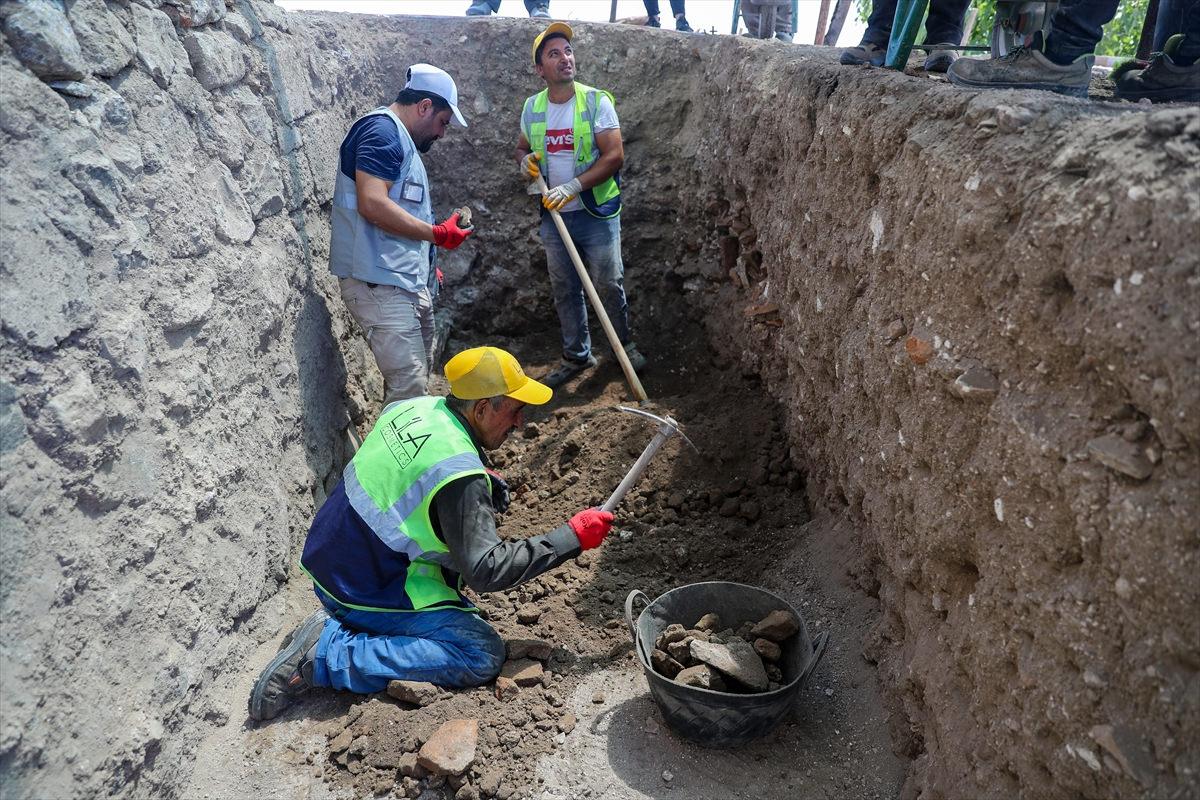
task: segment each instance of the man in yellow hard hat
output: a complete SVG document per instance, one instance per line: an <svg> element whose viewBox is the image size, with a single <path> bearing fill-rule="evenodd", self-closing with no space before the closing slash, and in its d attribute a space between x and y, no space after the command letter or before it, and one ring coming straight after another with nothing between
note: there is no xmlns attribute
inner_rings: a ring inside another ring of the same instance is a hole
<svg viewBox="0 0 1200 800"><path fill-rule="evenodd" d="M499 475L488 469L485 451L498 448L523 421L523 407L547 403L553 390L527 376L515 358L500 348L479 347L457 354L444 367L452 391L448 397L418 397L395 403L385 411L344 472L343 478L318 512L307 536L300 567L312 580L323 607L294 630L254 684L248 714L254 720L272 719L309 687L330 687L360 693L383 692L391 679L425 681L448 687L476 686L495 679L505 658L504 643L462 592L465 585L478 592L503 591L528 580L603 542L614 516L597 508L585 509L549 533L512 541L498 539L494 514L507 508L507 488Z"/></svg>
<svg viewBox="0 0 1200 800"><path fill-rule="evenodd" d="M584 291L575 267L549 211L558 211L635 371L643 368L645 359L632 341L627 302L623 285L620 216L622 206L619 171L624 161L623 143L612 94L577 82L571 27L554 21L534 39L531 51L533 66L547 87L524 102L517 152L523 174L531 179L544 174L549 191L544 198L540 234L546 251L548 270L561 329L562 361L543 380L554 388L598 363L592 353Z"/></svg>

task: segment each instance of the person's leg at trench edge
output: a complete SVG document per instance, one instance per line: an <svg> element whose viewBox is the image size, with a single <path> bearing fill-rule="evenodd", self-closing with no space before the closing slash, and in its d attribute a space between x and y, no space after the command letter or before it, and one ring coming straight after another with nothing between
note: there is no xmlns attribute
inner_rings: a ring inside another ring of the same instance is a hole
<svg viewBox="0 0 1200 800"><path fill-rule="evenodd" d="M547 258L547 266L557 314L559 318L563 359L576 364L587 362L590 356L591 345L587 319L586 301L581 283L568 252L549 213L543 213L540 232ZM562 215L565 225L569 216L580 212L570 212ZM578 241L575 248L580 249Z"/></svg>
<svg viewBox="0 0 1200 800"><path fill-rule="evenodd" d="M1119 0L1069 0L1059 7L1052 18L1051 31L1042 50L1047 59L1059 65L1068 65L1082 56L1093 53L1103 34L1103 26L1112 20L1118 7Z"/></svg>

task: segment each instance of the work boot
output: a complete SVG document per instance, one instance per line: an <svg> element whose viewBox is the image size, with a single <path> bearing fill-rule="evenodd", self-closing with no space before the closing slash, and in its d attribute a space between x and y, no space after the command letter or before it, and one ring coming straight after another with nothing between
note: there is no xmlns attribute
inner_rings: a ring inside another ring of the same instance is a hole
<svg viewBox="0 0 1200 800"><path fill-rule="evenodd" d="M676 30L680 32L694 32L693 29L687 21L685 16L679 15L681 16L676 17L675 26Z"/></svg>
<svg viewBox="0 0 1200 800"><path fill-rule="evenodd" d="M647 358L638 351L636 343L630 342L624 346L625 353L634 371L639 372L644 368L647 362Z"/></svg>
<svg viewBox="0 0 1200 800"><path fill-rule="evenodd" d="M1178 49L1184 38L1184 34L1176 34L1168 39L1160 53L1154 53L1149 63L1128 62L1115 69L1111 76L1115 84L1115 95L1122 99L1133 101L1148 99L1153 102L1200 101L1200 64L1181 65L1176 61Z"/></svg>
<svg viewBox="0 0 1200 800"><path fill-rule="evenodd" d="M649 27L660 28L661 24L659 15L650 15L647 19L646 25Z"/></svg>
<svg viewBox="0 0 1200 800"><path fill-rule="evenodd" d="M487 16L493 13L491 6L484 0L479 0L468 7L466 14L468 16Z"/></svg>
<svg viewBox="0 0 1200 800"><path fill-rule="evenodd" d="M869 42L864 42L859 45L843 51L839 60L842 65L869 65L878 67L883 65L886 55L886 49Z"/></svg>
<svg viewBox="0 0 1200 800"><path fill-rule="evenodd" d="M598 362L594 356L589 354L586 360L581 362L563 358L558 366L543 378L540 381L551 388L556 388L581 373L596 366Z"/></svg>
<svg viewBox="0 0 1200 800"><path fill-rule="evenodd" d="M932 44L924 63L924 69L928 72L946 73L949 68L959 57L958 52L950 48L955 45L948 43Z"/></svg>
<svg viewBox="0 0 1200 800"><path fill-rule="evenodd" d="M321 610L313 613L286 637L279 651L259 676L252 689L248 706L249 717L256 721L268 720L277 716L302 693L312 687L312 668L316 653L316 646L328 616L325 611Z"/></svg>
<svg viewBox="0 0 1200 800"><path fill-rule="evenodd" d="M532 18L540 18L547 19L551 16L548 9L548 3L544 3L535 6L529 10L529 16Z"/></svg>
<svg viewBox="0 0 1200 800"><path fill-rule="evenodd" d="M1052 61L1040 50L1040 36L1035 35L1035 46L1020 47L1001 57L984 60L974 59L959 59L950 66L947 72L948 80L957 85L970 88L1034 89L1050 91L1071 96L1087 98L1094 56L1084 54L1065 66Z"/></svg>
<svg viewBox="0 0 1200 800"><path fill-rule="evenodd" d="M782 42L787 43L793 43L793 34L781 32L777 32L774 37L776 39Z"/></svg>

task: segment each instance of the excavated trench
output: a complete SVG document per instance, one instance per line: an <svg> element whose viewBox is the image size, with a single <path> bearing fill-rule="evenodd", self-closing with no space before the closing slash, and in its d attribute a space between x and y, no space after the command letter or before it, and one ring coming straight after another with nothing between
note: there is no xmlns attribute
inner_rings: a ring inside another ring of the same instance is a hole
<svg viewBox="0 0 1200 800"><path fill-rule="evenodd" d="M1200 361L1200 118L1195 109L1096 105L1027 93L964 93L927 77L842 68L826 50L604 25L578 26L580 78L615 92L627 153L623 242L636 336L651 362L644 379L658 406L685 422L701 453L669 449L626 505L617 533L597 556L482 602L501 633L553 642L545 685L504 704L485 690L455 693L416 711L387 699L321 694L272 726L247 727L243 702L255 672L313 601L292 563L311 516L349 455L346 426L368 429L382 392L377 372L325 269L335 148L351 120L393 95L408 63L429 60L456 75L471 128L452 131L427 157L437 210L472 205L479 233L442 262L448 278L441 311L450 349L487 342L511 348L535 375L557 357L536 219L510 160L519 102L538 86L524 59L536 25L527 21L290 15L262 0L79 3L22 17L7 6L0 50L4 346L0 353L0 477L3 502L0 775L5 797L330 797L413 792L510 797L1185 797L1200 789L1200 629L1195 622ZM697 750L663 731L622 633L618 607L631 587L651 593L705 578L758 583L785 596L835 643L786 724L761 743L728 754ZM612 488L650 432L610 410L626 396L618 370L608 364L567 388L498 457L520 495L501 526L507 536L543 531ZM406 755L444 718L481 719L480 759L467 787L398 781Z"/></svg>

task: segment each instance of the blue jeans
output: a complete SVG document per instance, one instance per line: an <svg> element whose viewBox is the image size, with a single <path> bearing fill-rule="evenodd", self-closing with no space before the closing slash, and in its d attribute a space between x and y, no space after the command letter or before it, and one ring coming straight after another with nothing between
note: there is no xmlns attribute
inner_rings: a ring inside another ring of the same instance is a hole
<svg viewBox="0 0 1200 800"><path fill-rule="evenodd" d="M620 216L600 220L582 209L560 215L622 344L628 344L630 339L627 302L623 286L623 268L620 239ZM578 275L550 214L543 212L540 233L547 256L548 270L562 334L562 349L564 358L577 362L587 361L591 351L591 344L587 313L587 301Z"/></svg>
<svg viewBox="0 0 1200 800"><path fill-rule="evenodd" d="M391 680L425 681L444 687L468 687L488 683L498 675L505 658L505 644L497 633L475 613L452 609L411 612L371 612L345 608L317 590L316 594L330 614L318 642L313 672L313 684L364 694L384 691Z"/></svg>
<svg viewBox="0 0 1200 800"><path fill-rule="evenodd" d="M931 0L925 24L924 44L950 43L957 45L962 38L964 19L970 0ZM873 0L866 30L862 39L862 44L870 43L886 50L888 44L897 6L896 0Z"/></svg>

